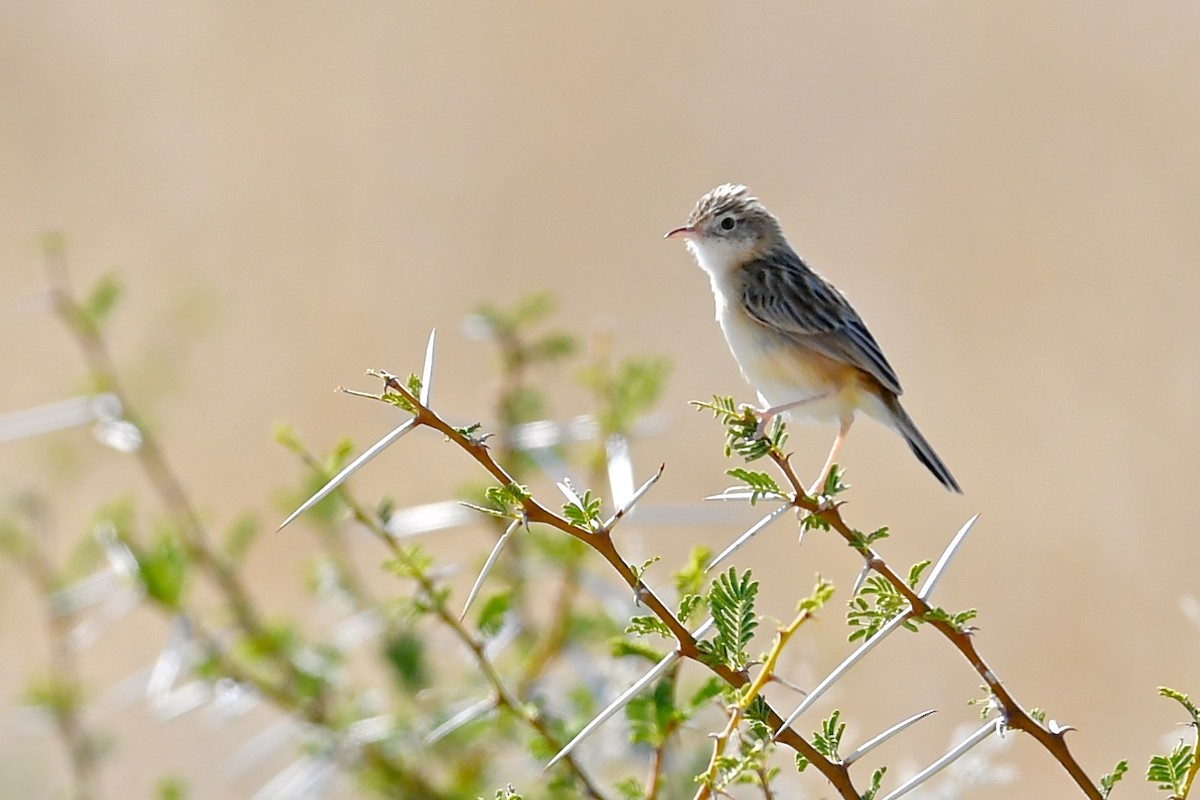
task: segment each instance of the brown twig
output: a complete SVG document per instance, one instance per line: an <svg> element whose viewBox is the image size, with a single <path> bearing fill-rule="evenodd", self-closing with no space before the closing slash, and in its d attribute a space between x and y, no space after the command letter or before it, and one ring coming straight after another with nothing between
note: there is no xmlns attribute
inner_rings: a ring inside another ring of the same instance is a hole
<svg viewBox="0 0 1200 800"><path fill-rule="evenodd" d="M583 542L605 560L635 593L639 601L666 625L678 642L678 651L681 656L702 664L732 686L739 689L751 681L745 672L736 672L724 665L711 663L701 659L697 641L677 617L639 577L619 553L612 539L611 530L604 528L594 531L576 526L544 507L531 496L521 502L527 522L547 525ZM412 411L418 426L425 426L436 430L469 455L503 486L513 485L513 479L494 459L485 444L460 432L423 404L394 377L379 372L384 378L386 388L403 398ZM845 767L826 758L791 728L777 734L776 739L800 753L826 777L842 797L848 800L858 800L859 796ZM774 729L779 729L784 719L767 705L767 723Z"/></svg>
<svg viewBox="0 0 1200 800"><path fill-rule="evenodd" d="M338 489L354 520L369 530L386 546L394 557L404 563L411 573L436 616L471 653L478 669L492 689L497 707L510 712L549 742L552 747L561 748L562 744L540 710L532 709L508 688L486 654L483 643L476 638L447 606L435 581L414 564L408 552L386 531L378 517L368 512L343 486ZM576 759L567 757L564 761L566 767L581 785L587 795L595 800L605 800L606 796L592 780Z"/></svg>
<svg viewBox="0 0 1200 800"><path fill-rule="evenodd" d="M789 458L773 447L768 455L783 473L794 492L793 505L825 522L862 555L870 569L885 579L910 605L912 616L922 620L936 629L959 651L985 683L998 704L1007 726L1028 733L1060 763L1087 797L1093 800L1102 800L1102 795L1069 750L1064 737L1066 731L1051 732L1031 717L1015 699L978 652L971 634L955 627L945 620L925 618L933 608L915 592L842 518L839 506L822 504L807 495L805 488L790 465Z"/></svg>
<svg viewBox="0 0 1200 800"><path fill-rule="evenodd" d="M50 678L57 691L68 694L66 701L52 703L50 710L60 737L64 744L71 767L73 797L77 800L98 800L101 796L99 784L99 753L95 737L87 731L83 716L82 698L83 686L78 663L69 640L73 617L54 608L53 597L62 584L62 580L45 549L47 539L45 514L33 499L30 516L36 529L28 535L19 562L25 569L44 604L44 614L50 648Z"/></svg>

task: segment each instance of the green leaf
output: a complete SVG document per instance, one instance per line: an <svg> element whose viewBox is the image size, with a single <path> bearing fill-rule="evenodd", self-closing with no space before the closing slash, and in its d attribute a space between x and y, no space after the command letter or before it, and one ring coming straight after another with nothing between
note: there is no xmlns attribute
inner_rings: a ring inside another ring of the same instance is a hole
<svg viewBox="0 0 1200 800"><path fill-rule="evenodd" d="M187 556L177 536L164 533L153 547L139 554L138 561L138 574L148 596L166 608L172 610L178 610L189 565Z"/></svg>
<svg viewBox="0 0 1200 800"><path fill-rule="evenodd" d="M656 555L644 560L641 565L629 565L636 582L641 583L646 571L654 564L661 560L661 557Z"/></svg>
<svg viewBox="0 0 1200 800"><path fill-rule="evenodd" d="M922 574L927 567L933 562L927 559L916 563L910 567L907 583L910 588L915 590Z"/></svg>
<svg viewBox="0 0 1200 800"><path fill-rule="evenodd" d="M750 505L755 505L759 499L764 497L775 498L787 498L775 480L768 473L749 470L741 467L726 469L726 474L744 483L751 491Z"/></svg>
<svg viewBox="0 0 1200 800"><path fill-rule="evenodd" d="M954 613L947 612L939 607L933 607L920 618L927 622L945 622L960 633L965 631L969 622L977 617L977 609L968 609Z"/></svg>
<svg viewBox="0 0 1200 800"><path fill-rule="evenodd" d="M711 403L692 401L692 405L698 409L711 411L726 427L725 456L736 453L747 461L757 460L773 452L780 452L787 438L786 427L781 416L775 416L763 436L759 436L757 431L759 420L753 408L735 406L732 397L714 395Z"/></svg>
<svg viewBox="0 0 1200 800"><path fill-rule="evenodd" d="M116 305L121 293L121 286L118 278L112 273L107 273L101 276L81 303L81 311L88 324L95 330L100 329Z"/></svg>
<svg viewBox="0 0 1200 800"><path fill-rule="evenodd" d="M840 722L840 710L834 710L830 716L822 722L821 729L813 734L812 744L817 751L831 760L836 761L840 760L838 750L846 727L845 723Z"/></svg>
<svg viewBox="0 0 1200 800"><path fill-rule="evenodd" d="M226 559L233 564L239 564L262 529L257 517L245 512L231 526L227 534L223 549Z"/></svg>
<svg viewBox="0 0 1200 800"><path fill-rule="evenodd" d="M629 625L625 628L625 633L639 636L643 636L655 634L668 638L673 638L673 634L666 624L656 617L652 616L636 616L631 619Z"/></svg>
<svg viewBox="0 0 1200 800"><path fill-rule="evenodd" d="M622 800L642 800L645 795L645 790L640 780L632 776L628 776L617 781L615 785L615 789Z"/></svg>
<svg viewBox="0 0 1200 800"><path fill-rule="evenodd" d="M433 565L433 558L417 544L398 547L395 557L387 560L383 563L384 568L396 576L402 578L419 578L424 576Z"/></svg>
<svg viewBox="0 0 1200 800"><path fill-rule="evenodd" d="M714 655L729 668L739 671L745 668L750 660L747 649L758 623L754 606L759 586L757 581L752 580L750 569L739 577L733 567L727 572L718 576L709 591L708 603L713 616L716 632L712 643Z"/></svg>
<svg viewBox="0 0 1200 800"><path fill-rule="evenodd" d="M853 630L848 638L852 642L859 640L866 641L875 635L893 618L909 608L908 603L895 587L880 575L872 575L865 580L858 593L848 602L847 623ZM903 624L906 629L916 631L915 620L909 619Z"/></svg>
<svg viewBox="0 0 1200 800"><path fill-rule="evenodd" d="M707 705L714 699L721 696L727 685L717 677L710 677L697 688L688 699L685 708L688 719Z"/></svg>
<svg viewBox="0 0 1200 800"><path fill-rule="evenodd" d="M662 652L653 648L639 640L632 640L614 636L610 641L609 653L615 658L619 658L631 656L642 658L653 663L660 661L663 656Z"/></svg>
<svg viewBox="0 0 1200 800"><path fill-rule="evenodd" d="M872 773L870 786L862 796L862 800L874 800L880 790L882 780L886 773L888 767L879 767Z"/></svg>
<svg viewBox="0 0 1200 800"><path fill-rule="evenodd" d="M51 674L31 679L24 692L25 702L30 705L42 708L56 717L74 713L82 707L84 700L83 688L75 682Z"/></svg>
<svg viewBox="0 0 1200 800"><path fill-rule="evenodd" d="M1195 754L1193 748L1181 740L1167 756L1157 755L1151 757L1147 771L1146 777L1149 782L1155 783L1160 790L1169 791L1176 795L1182 795L1184 782Z"/></svg>
<svg viewBox="0 0 1200 800"><path fill-rule="evenodd" d="M822 578L818 575L816 584L810 596L801 600L797 605L797 612L803 612L814 613L822 607L832 598L835 590L833 583Z"/></svg>
<svg viewBox="0 0 1200 800"><path fill-rule="evenodd" d="M188 796L188 791L187 784L184 778L180 776L172 775L160 778L155 784L154 791L154 797L158 800L185 800Z"/></svg>
<svg viewBox="0 0 1200 800"><path fill-rule="evenodd" d="M571 501L563 505L562 509L564 518L572 524L580 528L593 532L599 529L602 523L600 517L602 505L602 500L597 497L593 497L590 490L586 490L577 502Z"/></svg>
<svg viewBox="0 0 1200 800"><path fill-rule="evenodd" d="M1129 769L1128 761L1123 759L1117 763L1112 771L1101 778L1102 797L1108 798L1116 784L1122 779Z"/></svg>
<svg viewBox="0 0 1200 800"><path fill-rule="evenodd" d="M1200 725L1200 708L1192 701L1188 695L1165 686L1160 686L1157 693L1161 696L1176 700L1184 707L1192 718L1194 725Z"/></svg>
<svg viewBox="0 0 1200 800"><path fill-rule="evenodd" d="M675 589L679 596L693 595L700 594L706 578L705 568L712 556L712 549L704 545L696 545L692 549L684 566L672 573Z"/></svg>
<svg viewBox="0 0 1200 800"><path fill-rule="evenodd" d="M512 483L505 486L496 486L488 487L485 492L486 499L503 515L510 518L521 518L523 511L523 503L532 496L527 487L516 483Z"/></svg>
<svg viewBox="0 0 1200 800"><path fill-rule="evenodd" d="M511 606L513 597L511 589L490 596L481 605L477 621L477 625L482 635L489 638L497 634L503 626L506 616Z"/></svg>
<svg viewBox="0 0 1200 800"><path fill-rule="evenodd" d="M690 621L693 617L697 609L705 608L705 600L703 596L698 594L687 594L681 598L679 606L679 612L678 616L680 621L685 623Z"/></svg>
<svg viewBox="0 0 1200 800"><path fill-rule="evenodd" d="M385 661L392 669L392 673L399 687L410 694L414 694L429 686L430 681L426 650L426 642L424 638L409 630L401 629L391 634L383 641L383 653Z"/></svg>
<svg viewBox="0 0 1200 800"><path fill-rule="evenodd" d="M673 732L681 718L673 703L674 681L669 679L658 681L652 692L642 694L632 699L626 706L626 716L631 726L631 742L635 744L645 744L655 747L661 746Z"/></svg>

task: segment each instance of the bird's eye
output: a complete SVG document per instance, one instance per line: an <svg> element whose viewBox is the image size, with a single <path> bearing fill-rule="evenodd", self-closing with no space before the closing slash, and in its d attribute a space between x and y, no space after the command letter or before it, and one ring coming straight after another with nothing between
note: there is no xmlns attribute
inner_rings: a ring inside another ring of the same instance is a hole
<svg viewBox="0 0 1200 800"><path fill-rule="evenodd" d="M727 232L733 230L737 224L736 218L732 216L725 216L718 223L720 229Z"/></svg>

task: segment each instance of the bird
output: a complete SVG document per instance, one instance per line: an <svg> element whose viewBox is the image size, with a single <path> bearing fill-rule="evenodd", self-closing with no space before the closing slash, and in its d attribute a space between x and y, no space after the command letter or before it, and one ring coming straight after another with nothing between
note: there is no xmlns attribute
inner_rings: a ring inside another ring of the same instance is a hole
<svg viewBox="0 0 1200 800"><path fill-rule="evenodd" d="M717 320L744 378L756 389L762 408L753 408L759 418L759 436L769 421L781 414L838 424L840 428L818 479L807 493L811 495L823 487L857 412L863 412L901 435L919 460L950 492L963 493L958 483L900 403L902 389L896 374L857 311L833 284L809 266L790 245L777 218L744 185L724 184L701 196L684 225L667 232L663 238L682 239L712 284Z"/></svg>

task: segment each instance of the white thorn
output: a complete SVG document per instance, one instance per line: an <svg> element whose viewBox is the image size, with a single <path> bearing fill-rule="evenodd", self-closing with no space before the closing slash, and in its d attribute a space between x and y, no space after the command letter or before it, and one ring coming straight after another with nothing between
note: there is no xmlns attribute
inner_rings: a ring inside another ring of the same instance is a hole
<svg viewBox="0 0 1200 800"><path fill-rule="evenodd" d="M284 520L277 530L281 530L293 521L301 514L326 497L335 490L355 472L375 457L383 450L412 430L416 424L416 418L411 418L396 428L382 438L344 468L303 504Z"/></svg>
<svg viewBox="0 0 1200 800"><path fill-rule="evenodd" d="M864 743L857 748L843 760L843 766L848 767L872 750L909 727L933 714L936 710L930 709L916 714L893 726Z"/></svg>
<svg viewBox="0 0 1200 800"><path fill-rule="evenodd" d="M664 672L681 657L677 651L672 651L665 656L646 674L622 693L594 718L568 743L546 764L546 770L568 755L597 728L623 707L639 692L648 684Z"/></svg>
<svg viewBox="0 0 1200 800"><path fill-rule="evenodd" d="M634 506L641 498L661 477L665 469L665 464L660 464L659 470L641 485L629 498L602 526L603 529L609 529L618 521L632 510Z"/></svg>
<svg viewBox="0 0 1200 800"><path fill-rule="evenodd" d="M1003 730L1003 719L997 719L989 721L969 737L923 770L886 796L883 800L895 800L907 793L950 764L972 748L994 733Z"/></svg>
<svg viewBox="0 0 1200 800"><path fill-rule="evenodd" d="M424 406L428 407L431 393L436 336L436 328L431 331L427 344L424 361L420 394L418 398L419 402Z"/></svg>
<svg viewBox="0 0 1200 800"><path fill-rule="evenodd" d="M710 571L725 559L737 550L783 513L793 506L785 503L761 519L753 525L707 564L704 568L705 573Z"/></svg>
<svg viewBox="0 0 1200 800"><path fill-rule="evenodd" d="M490 571L504 546L513 532L521 525L522 520L513 520L498 540L489 555L469 593L460 617L460 622L464 619L471 605L476 598L487 575Z"/></svg>
<svg viewBox="0 0 1200 800"><path fill-rule="evenodd" d="M918 596L921 600L926 601L942 576L951 559L979 517L978 512L968 520L960 529L951 541L926 579L925 583L919 591Z"/></svg>
<svg viewBox="0 0 1200 800"><path fill-rule="evenodd" d="M876 633L856 649L807 695L801 703L780 726L773 739L786 729L805 711L810 707L846 672L885 638L901 626L909 617L911 613L910 609L895 616Z"/></svg>

